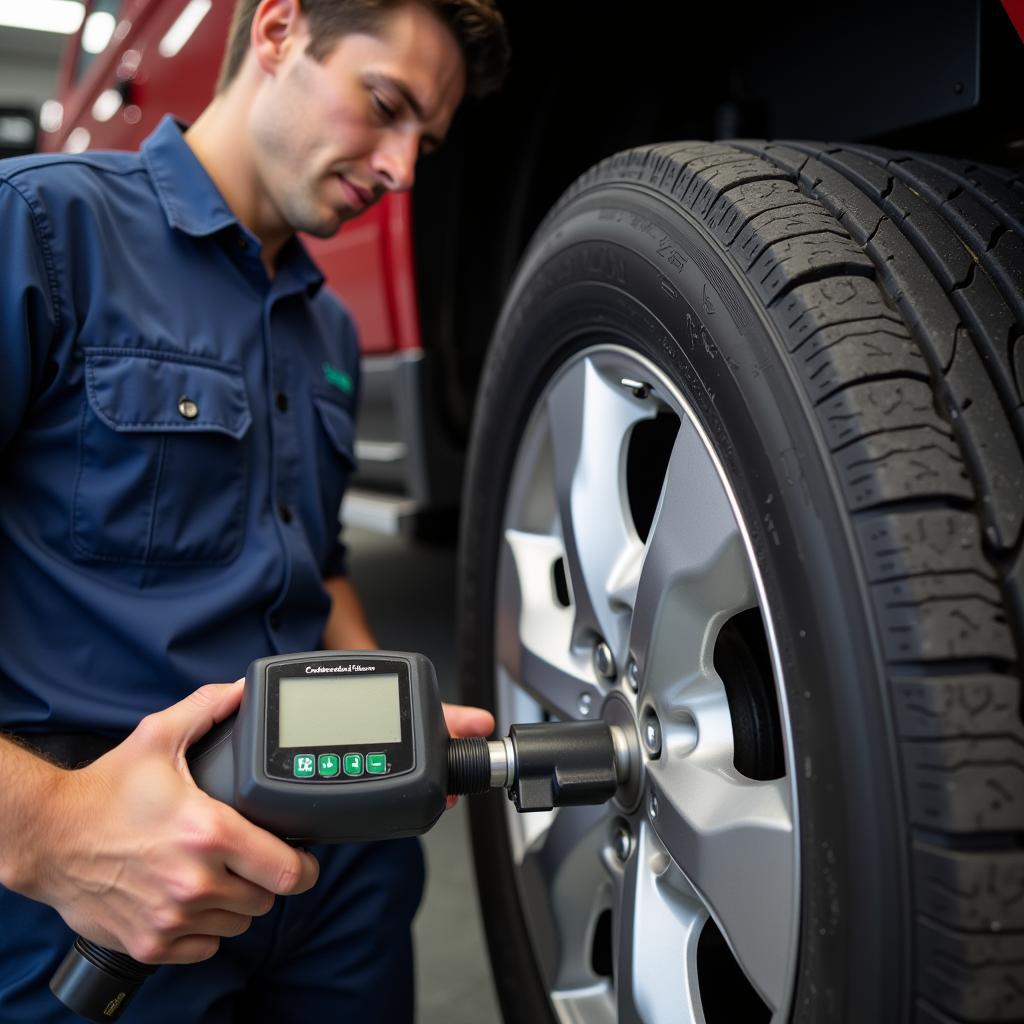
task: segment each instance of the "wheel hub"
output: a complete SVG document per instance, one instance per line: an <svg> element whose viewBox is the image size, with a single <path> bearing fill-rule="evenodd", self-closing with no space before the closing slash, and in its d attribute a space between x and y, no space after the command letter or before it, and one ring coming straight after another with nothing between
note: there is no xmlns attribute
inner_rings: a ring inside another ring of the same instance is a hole
<svg viewBox="0 0 1024 1024"><path fill-rule="evenodd" d="M630 813L636 809L641 799L646 777L646 766L641 746L636 718L632 707L623 695L613 691L607 698L602 708L601 716L609 725L619 727L626 738L629 752L629 774L625 782L621 784L613 800L616 806L625 813Z"/></svg>

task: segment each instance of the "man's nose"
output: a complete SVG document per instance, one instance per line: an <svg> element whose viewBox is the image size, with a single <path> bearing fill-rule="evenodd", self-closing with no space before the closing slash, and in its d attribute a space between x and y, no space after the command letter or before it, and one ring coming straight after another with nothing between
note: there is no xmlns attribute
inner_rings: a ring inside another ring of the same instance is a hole
<svg viewBox="0 0 1024 1024"><path fill-rule="evenodd" d="M387 190L399 192L411 189L414 183L416 165L419 149L419 136L411 133L392 136L375 151L372 165L375 174Z"/></svg>

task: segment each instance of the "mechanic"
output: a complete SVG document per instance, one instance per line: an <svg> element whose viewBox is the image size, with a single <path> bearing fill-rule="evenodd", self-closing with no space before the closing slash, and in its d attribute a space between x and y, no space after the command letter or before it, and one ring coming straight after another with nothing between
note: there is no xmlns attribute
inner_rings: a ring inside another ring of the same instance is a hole
<svg viewBox="0 0 1024 1024"><path fill-rule="evenodd" d="M177 964L157 971L124 1021L343 1020L400 1024L413 1016L410 923L422 893L422 855L415 840L299 851L257 828L192 785L182 755L191 742L238 707L242 683L197 684L236 678L252 658L295 650L373 648L375 641L346 572L336 516L351 463L358 382L358 344L350 316L329 293L294 232L327 237L386 193L411 188L419 155L439 145L464 94L496 88L507 60L503 23L489 0L240 0L216 97L188 131L166 118L136 153L35 156L0 163L0 230L5 258L0 283L0 725L0 1021L70 1021L46 985L76 932L147 962ZM445 713L453 735L483 735L494 727L485 710L451 707Z"/></svg>

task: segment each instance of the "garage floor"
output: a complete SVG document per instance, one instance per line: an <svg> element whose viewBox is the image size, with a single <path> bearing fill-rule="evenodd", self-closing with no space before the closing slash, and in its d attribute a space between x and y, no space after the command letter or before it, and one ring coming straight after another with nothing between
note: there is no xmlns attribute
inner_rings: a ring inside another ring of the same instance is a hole
<svg viewBox="0 0 1024 1024"><path fill-rule="evenodd" d="M461 801L424 839L428 868L427 892L416 921L419 1024L500 1024L501 1018L493 988L476 897L465 801ZM414 544L409 541L351 529L344 534L349 545L350 574L364 601L371 624L382 647L423 652L435 663L444 700L454 698L454 551Z"/></svg>

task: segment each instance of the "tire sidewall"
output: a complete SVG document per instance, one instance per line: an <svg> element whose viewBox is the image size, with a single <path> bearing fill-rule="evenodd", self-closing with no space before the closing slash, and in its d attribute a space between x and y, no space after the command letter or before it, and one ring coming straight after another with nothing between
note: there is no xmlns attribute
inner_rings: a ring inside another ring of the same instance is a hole
<svg viewBox="0 0 1024 1024"><path fill-rule="evenodd" d="M727 256L688 214L649 189L608 182L578 193L547 221L520 268L485 367L467 479L460 560L460 665L466 698L494 707L494 587L508 485L528 417L552 375L581 349L599 342L623 345L654 361L679 387L710 439L735 495L760 575L784 685L794 755L788 769L797 786L801 889L799 964L790 1018L802 1022L904 1019L909 935L905 828L880 648L851 529L812 410L796 383L780 335ZM519 908L501 797L494 797L473 808L476 861L492 866L481 893L499 988L509 1021L551 1019Z"/></svg>

